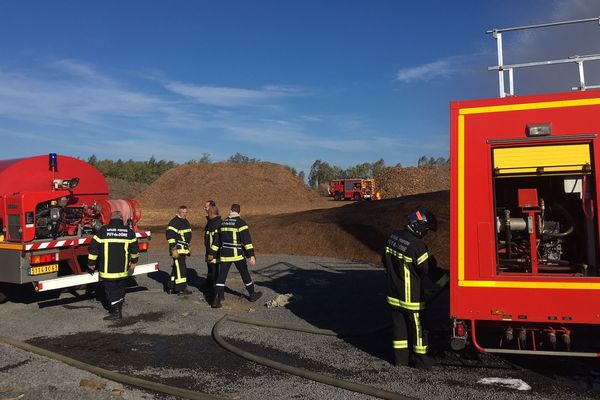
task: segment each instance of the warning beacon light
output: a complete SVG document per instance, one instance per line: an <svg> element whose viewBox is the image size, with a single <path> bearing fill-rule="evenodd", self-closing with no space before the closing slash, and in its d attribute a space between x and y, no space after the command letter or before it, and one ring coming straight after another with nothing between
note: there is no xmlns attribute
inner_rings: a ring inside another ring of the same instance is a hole
<svg viewBox="0 0 600 400"><path fill-rule="evenodd" d="M58 170L57 165L58 163L57 158L57 154L55 153L50 153L49 156L49 170L52 171L56 172Z"/></svg>

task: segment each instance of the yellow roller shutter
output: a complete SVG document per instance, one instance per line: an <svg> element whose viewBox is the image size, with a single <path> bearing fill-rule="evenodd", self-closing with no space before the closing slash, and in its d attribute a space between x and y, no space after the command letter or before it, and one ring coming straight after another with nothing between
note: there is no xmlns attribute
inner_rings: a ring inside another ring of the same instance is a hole
<svg viewBox="0 0 600 400"><path fill-rule="evenodd" d="M517 174L559 172L577 172L586 169L586 164L589 168L590 162L590 146L587 144L576 144L572 145L554 145L500 148L493 149L493 161L494 169L496 174Z"/></svg>

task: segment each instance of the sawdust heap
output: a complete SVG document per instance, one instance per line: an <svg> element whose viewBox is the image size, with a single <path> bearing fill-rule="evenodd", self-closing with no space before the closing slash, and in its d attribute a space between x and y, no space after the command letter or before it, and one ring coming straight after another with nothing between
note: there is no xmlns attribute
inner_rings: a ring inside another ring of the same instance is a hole
<svg viewBox="0 0 600 400"><path fill-rule="evenodd" d="M184 164L169 170L145 190L138 198L144 209L165 209L174 210L179 205L184 204L191 208L201 209L206 199L213 199L221 209L221 213L226 215L230 204L241 203L243 214L274 213L313 208L324 200L281 165L267 162L249 164L220 163L200 164Z"/></svg>
<svg viewBox="0 0 600 400"><path fill-rule="evenodd" d="M449 190L450 184L449 166L441 167L394 167L386 169L375 177L380 192L383 198L394 198L421 193L425 193L445 190Z"/></svg>

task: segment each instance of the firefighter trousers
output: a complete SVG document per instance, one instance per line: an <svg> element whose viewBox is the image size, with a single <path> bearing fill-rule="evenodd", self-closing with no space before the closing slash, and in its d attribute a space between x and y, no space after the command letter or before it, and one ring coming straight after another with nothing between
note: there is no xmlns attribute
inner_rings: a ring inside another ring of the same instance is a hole
<svg viewBox="0 0 600 400"><path fill-rule="evenodd" d="M223 299L225 287L225 284L229 270L232 264L234 264L240 274L245 285L246 289L250 295L254 292L254 285L250 276L248 269L246 260L243 259L238 261L221 263L219 264L217 281L215 285L216 287L216 294L222 297Z"/></svg>
<svg viewBox="0 0 600 400"><path fill-rule="evenodd" d="M117 307L120 303L124 302L125 297L125 293L126 279L104 279L103 282L106 299L111 309Z"/></svg>
<svg viewBox="0 0 600 400"><path fill-rule="evenodd" d="M187 289L187 276L186 255L179 254L179 258L173 260L172 271L171 271L169 288L173 291L178 292L183 291Z"/></svg>
<svg viewBox="0 0 600 400"><path fill-rule="evenodd" d="M219 270L219 264L217 263L213 263L207 262L207 268L206 287L211 291L214 293L215 287L215 285L217 281Z"/></svg>
<svg viewBox="0 0 600 400"><path fill-rule="evenodd" d="M428 344L428 333L426 317L424 311L417 312L399 309L400 308L392 308L393 331L393 345L396 365L410 365L422 369L426 369L430 368L430 361L427 356Z"/></svg>

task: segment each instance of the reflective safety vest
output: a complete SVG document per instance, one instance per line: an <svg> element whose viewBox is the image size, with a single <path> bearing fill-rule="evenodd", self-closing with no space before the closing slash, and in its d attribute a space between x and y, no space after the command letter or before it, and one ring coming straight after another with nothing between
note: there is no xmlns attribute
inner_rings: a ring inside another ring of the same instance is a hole
<svg viewBox="0 0 600 400"><path fill-rule="evenodd" d="M122 279L128 276L129 263L137 263L139 255L139 247L135 232L123 223L121 219L111 219L108 225L102 226L98 232L93 238L89 248L88 263L89 266L98 266L100 279Z"/></svg>
<svg viewBox="0 0 600 400"><path fill-rule="evenodd" d="M210 254L210 249L213 244L215 240L215 236L217 235L222 222L220 215L214 218L208 220L204 230L205 234L204 239L204 243L206 251L206 257L208 258L209 252ZM217 257L208 263L217 264Z"/></svg>
<svg viewBox="0 0 600 400"><path fill-rule="evenodd" d="M241 261L242 259L254 256L254 250L248 226L244 220L238 216L229 216L223 220L211 246L211 253L214 257L218 254L219 263Z"/></svg>
<svg viewBox="0 0 600 400"><path fill-rule="evenodd" d="M166 229L166 238L169 244L169 250L176 249L179 254L186 255L190 253L189 247L192 237L192 230L189 221L186 219L175 216L169 223Z"/></svg>
<svg viewBox="0 0 600 400"><path fill-rule="evenodd" d="M448 276L442 269L438 268L435 258L429 251L425 243L411 232L406 230L392 232L387 241L382 258L387 277L387 302L393 307L409 311L420 311L426 308L422 279L427 276L441 287L447 282Z"/></svg>

